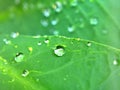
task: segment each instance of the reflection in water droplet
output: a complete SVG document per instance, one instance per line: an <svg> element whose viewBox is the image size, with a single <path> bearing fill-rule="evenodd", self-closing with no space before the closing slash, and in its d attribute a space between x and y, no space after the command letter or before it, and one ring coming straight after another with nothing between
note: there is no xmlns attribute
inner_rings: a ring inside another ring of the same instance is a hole
<svg viewBox="0 0 120 90"><path fill-rule="evenodd" d="M59 22L57 21L59 20L55 19L51 21L51 23L53 26L57 24Z"/></svg>
<svg viewBox="0 0 120 90"><path fill-rule="evenodd" d="M45 20L41 20L41 24L43 27L47 27L48 26L48 22Z"/></svg>
<svg viewBox="0 0 120 90"><path fill-rule="evenodd" d="M5 37L3 40L3 42L6 44L11 44L11 41L6 39Z"/></svg>
<svg viewBox="0 0 120 90"><path fill-rule="evenodd" d="M92 45L91 42L88 42L87 45L89 47Z"/></svg>
<svg viewBox="0 0 120 90"><path fill-rule="evenodd" d="M65 53L64 47L62 46L57 46L55 50L54 49L54 54L60 57L61 55L62 57Z"/></svg>
<svg viewBox="0 0 120 90"><path fill-rule="evenodd" d="M22 74L23 77L25 77L29 75L29 71L28 70L24 70Z"/></svg>
<svg viewBox="0 0 120 90"><path fill-rule="evenodd" d="M49 17L50 15L50 11L51 10L47 9L43 11L43 15L46 17Z"/></svg>
<svg viewBox="0 0 120 90"><path fill-rule="evenodd" d="M15 38L19 36L19 33L17 32L12 32L11 35L12 38Z"/></svg>
<svg viewBox="0 0 120 90"><path fill-rule="evenodd" d="M69 32L73 32L74 31L74 27L73 26L69 26L68 29Z"/></svg>
<svg viewBox="0 0 120 90"><path fill-rule="evenodd" d="M98 22L97 18L91 18L90 20L90 24L93 25L97 25L98 23Z"/></svg>
<svg viewBox="0 0 120 90"><path fill-rule="evenodd" d="M24 57L23 53L19 52L21 53L17 53L14 60L16 61L14 62L22 62Z"/></svg>
<svg viewBox="0 0 120 90"><path fill-rule="evenodd" d="M56 2L56 3L52 5L53 9L57 12L59 12L57 13L61 12L62 8L62 3L59 1Z"/></svg>

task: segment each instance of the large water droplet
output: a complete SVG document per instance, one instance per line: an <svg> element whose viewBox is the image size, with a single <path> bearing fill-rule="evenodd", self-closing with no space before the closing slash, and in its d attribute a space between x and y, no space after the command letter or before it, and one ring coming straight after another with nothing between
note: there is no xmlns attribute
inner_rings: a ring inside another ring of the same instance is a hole
<svg viewBox="0 0 120 90"><path fill-rule="evenodd" d="M47 27L48 25L48 21L46 20L41 20L41 24L43 27Z"/></svg>
<svg viewBox="0 0 120 90"><path fill-rule="evenodd" d="M19 33L17 32L12 32L11 35L12 38L15 38L19 36Z"/></svg>
<svg viewBox="0 0 120 90"><path fill-rule="evenodd" d="M29 71L28 70L24 70L22 74L23 77L25 77L29 75Z"/></svg>
<svg viewBox="0 0 120 90"><path fill-rule="evenodd" d="M52 5L53 9L57 12L59 12L57 13L61 12L62 8L62 3L59 1L56 2L56 3Z"/></svg>
<svg viewBox="0 0 120 90"><path fill-rule="evenodd" d="M49 9L45 9L43 12L43 14L45 17L49 17L50 15L50 10Z"/></svg>
<svg viewBox="0 0 120 90"><path fill-rule="evenodd" d="M96 18L91 18L90 20L90 24L93 25L97 25L98 23L98 19Z"/></svg>
<svg viewBox="0 0 120 90"><path fill-rule="evenodd" d="M24 54L20 52L21 53L17 53L14 60L16 61L14 62L22 62L24 58Z"/></svg>
<svg viewBox="0 0 120 90"><path fill-rule="evenodd" d="M62 46L57 46L55 50L54 49L54 54L60 57L61 55L62 57L65 53L64 47Z"/></svg>

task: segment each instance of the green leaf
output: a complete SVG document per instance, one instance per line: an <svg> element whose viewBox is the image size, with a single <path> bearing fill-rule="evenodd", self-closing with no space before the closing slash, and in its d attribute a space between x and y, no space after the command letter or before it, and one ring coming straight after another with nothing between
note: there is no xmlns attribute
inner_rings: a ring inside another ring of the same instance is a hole
<svg viewBox="0 0 120 90"><path fill-rule="evenodd" d="M8 2L12 3L8 5L6 4L0 3L0 6L9 7L8 9L0 8L3 10L0 14L0 33L10 34L12 32L19 32L20 34L29 35L56 35L61 35L71 37L77 37L85 39L91 40L105 44L120 48L119 38L120 29L119 24L120 20L119 13L120 6L119 5L120 1L118 0L108 0L104 1L100 0L57 0L59 1L53 0L49 1L49 0L42 1L36 0L28 0L30 1L24 0L19 0L21 1L15 3L15 1L20 1L18 0L14 0L8 1L10 0L4 0L6 1L1 1L6 3ZM45 14L42 13L44 12ZM50 11L50 16L49 14Z"/></svg>
<svg viewBox="0 0 120 90"><path fill-rule="evenodd" d="M119 87L120 79L120 50L109 46L91 41L86 40L77 38L69 38L58 36L23 36L21 35L15 38L9 36L1 35L0 38L0 43L1 41L0 48L0 86L1 84L0 89L3 90L119 90L120 86Z"/></svg>

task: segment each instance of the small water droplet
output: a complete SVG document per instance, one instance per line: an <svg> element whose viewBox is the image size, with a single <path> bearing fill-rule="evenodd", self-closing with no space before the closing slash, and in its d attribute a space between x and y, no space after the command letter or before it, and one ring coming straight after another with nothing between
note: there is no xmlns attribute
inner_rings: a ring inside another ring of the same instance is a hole
<svg viewBox="0 0 120 90"><path fill-rule="evenodd" d="M20 4L20 0L15 0L15 4L17 5Z"/></svg>
<svg viewBox="0 0 120 90"><path fill-rule="evenodd" d="M12 32L11 35L12 38L15 38L19 36L19 33L17 32Z"/></svg>
<svg viewBox="0 0 120 90"><path fill-rule="evenodd" d="M24 2L23 5L23 9L24 11L28 10L28 3Z"/></svg>
<svg viewBox="0 0 120 90"><path fill-rule="evenodd" d="M55 11L59 13L60 11L61 13L63 6L62 8L62 3L59 1L56 2L56 3L52 5L52 6Z"/></svg>
<svg viewBox="0 0 120 90"><path fill-rule="evenodd" d="M49 39L45 39L47 40L43 41L47 44L49 43Z"/></svg>
<svg viewBox="0 0 120 90"><path fill-rule="evenodd" d="M43 12L43 14L45 17L49 17L50 15L50 10L49 9L45 9Z"/></svg>
<svg viewBox="0 0 120 90"><path fill-rule="evenodd" d="M69 32L73 32L74 31L74 27L73 26L69 26L68 29Z"/></svg>
<svg viewBox="0 0 120 90"><path fill-rule="evenodd" d="M48 25L48 21L44 20L41 20L41 24L43 27L47 27Z"/></svg>
<svg viewBox="0 0 120 90"><path fill-rule="evenodd" d="M66 79L68 78L63 78L64 81L68 80Z"/></svg>
<svg viewBox="0 0 120 90"><path fill-rule="evenodd" d="M14 60L16 61L14 62L22 62L24 58L24 57L23 53L19 52L21 53L17 53Z"/></svg>
<svg viewBox="0 0 120 90"><path fill-rule="evenodd" d="M59 31L55 30L53 32L54 35L59 35Z"/></svg>
<svg viewBox="0 0 120 90"><path fill-rule="evenodd" d="M91 42L88 42L87 45L89 47L92 45Z"/></svg>
<svg viewBox="0 0 120 90"><path fill-rule="evenodd" d="M51 21L51 23L54 27L58 22L58 19L55 19Z"/></svg>
<svg viewBox="0 0 120 90"><path fill-rule="evenodd" d="M11 44L11 41L6 39L5 37L3 40L3 42L6 44Z"/></svg>
<svg viewBox="0 0 120 90"><path fill-rule="evenodd" d="M118 63L117 59L114 59L113 61L113 65L118 65Z"/></svg>
<svg viewBox="0 0 120 90"><path fill-rule="evenodd" d="M78 0L72 0L71 2L71 6L74 7L78 5Z"/></svg>
<svg viewBox="0 0 120 90"><path fill-rule="evenodd" d="M22 76L25 77L29 75L29 71L27 70L23 70Z"/></svg>
<svg viewBox="0 0 120 90"><path fill-rule="evenodd" d="M31 53L33 50L33 48L32 47L28 47L28 49Z"/></svg>
<svg viewBox="0 0 120 90"><path fill-rule="evenodd" d="M98 19L96 18L91 18L90 20L90 24L93 25L97 25L98 23Z"/></svg>
<svg viewBox="0 0 120 90"><path fill-rule="evenodd" d="M43 44L39 41L38 44L39 46Z"/></svg>
<svg viewBox="0 0 120 90"><path fill-rule="evenodd" d="M55 50L54 49L54 54L60 57L61 55L62 57L65 53L64 47L62 46L57 46Z"/></svg>

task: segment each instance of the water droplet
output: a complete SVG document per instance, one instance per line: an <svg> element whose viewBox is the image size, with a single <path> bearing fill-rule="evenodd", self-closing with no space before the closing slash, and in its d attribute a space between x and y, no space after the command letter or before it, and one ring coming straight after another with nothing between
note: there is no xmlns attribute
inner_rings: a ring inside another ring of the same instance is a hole
<svg viewBox="0 0 120 90"><path fill-rule="evenodd" d="M39 46L43 44L39 41L38 44Z"/></svg>
<svg viewBox="0 0 120 90"><path fill-rule="evenodd" d="M90 20L90 24L93 25L97 25L98 23L98 22L97 18L91 18Z"/></svg>
<svg viewBox="0 0 120 90"><path fill-rule="evenodd" d="M119 60L115 59L114 58L113 65L118 65L118 61Z"/></svg>
<svg viewBox="0 0 120 90"><path fill-rule="evenodd" d="M49 43L49 39L45 39L47 40L43 41L47 44Z"/></svg>
<svg viewBox="0 0 120 90"><path fill-rule="evenodd" d="M12 38L15 38L19 36L19 33L17 32L12 32L11 35Z"/></svg>
<svg viewBox="0 0 120 90"><path fill-rule="evenodd" d="M45 20L41 20L41 22L42 26L47 27L48 26L48 22Z"/></svg>
<svg viewBox="0 0 120 90"><path fill-rule="evenodd" d="M19 52L21 53L17 53L14 60L17 62L22 62L24 58L24 57L23 53Z"/></svg>
<svg viewBox="0 0 120 90"><path fill-rule="evenodd" d="M91 42L88 42L87 45L89 47L92 45Z"/></svg>
<svg viewBox="0 0 120 90"><path fill-rule="evenodd" d="M20 4L20 0L15 0L15 4L17 5Z"/></svg>
<svg viewBox="0 0 120 90"><path fill-rule="evenodd" d="M37 78L36 81L37 82L41 81Z"/></svg>
<svg viewBox="0 0 120 90"><path fill-rule="evenodd" d="M59 31L54 30L53 33L55 35L59 35Z"/></svg>
<svg viewBox="0 0 120 90"><path fill-rule="evenodd" d="M68 80L66 79L68 78L63 78L64 81Z"/></svg>
<svg viewBox="0 0 120 90"><path fill-rule="evenodd" d="M28 70L24 70L22 74L23 77L25 77L29 75L29 71Z"/></svg>
<svg viewBox="0 0 120 90"><path fill-rule="evenodd" d="M28 10L28 3L24 2L23 4L23 8L24 12L26 10Z"/></svg>
<svg viewBox="0 0 120 90"><path fill-rule="evenodd" d="M5 37L3 40L3 42L6 44L11 44L11 41L6 39Z"/></svg>
<svg viewBox="0 0 120 90"><path fill-rule="evenodd" d="M60 57L61 55L62 57L65 53L64 47L62 46L57 46L55 50L54 49L54 54Z"/></svg>
<svg viewBox="0 0 120 90"><path fill-rule="evenodd" d="M60 13L58 12L62 12L61 11L63 7L62 8L62 3L59 1L56 2L56 3L52 5L53 9L57 12Z"/></svg>
<svg viewBox="0 0 120 90"><path fill-rule="evenodd" d="M78 5L78 0L72 0L71 2L71 6L74 7Z"/></svg>
<svg viewBox="0 0 120 90"><path fill-rule="evenodd" d="M53 26L57 24L58 23L58 19L55 19L51 21L51 23Z"/></svg>
<svg viewBox="0 0 120 90"><path fill-rule="evenodd" d="M28 47L28 49L31 53L33 50L33 48L32 47Z"/></svg>
<svg viewBox="0 0 120 90"><path fill-rule="evenodd" d="M49 9L45 9L43 12L43 14L45 17L49 17L50 15L50 10Z"/></svg>
<svg viewBox="0 0 120 90"><path fill-rule="evenodd" d="M69 26L68 29L69 32L73 32L74 31L74 27L73 26Z"/></svg>

